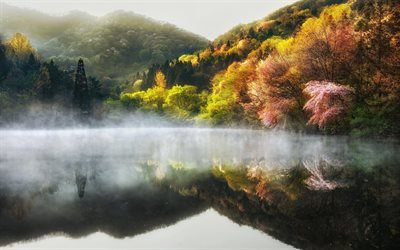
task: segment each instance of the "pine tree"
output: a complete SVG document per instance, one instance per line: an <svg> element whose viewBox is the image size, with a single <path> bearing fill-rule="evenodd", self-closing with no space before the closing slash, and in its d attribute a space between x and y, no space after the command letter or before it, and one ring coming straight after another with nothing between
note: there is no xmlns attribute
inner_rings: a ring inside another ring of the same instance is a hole
<svg viewBox="0 0 400 250"><path fill-rule="evenodd" d="M86 117L90 115L91 108L90 101L89 91L88 86L88 82L86 76L84 67L84 63L82 59L79 59L76 73L75 77L75 81L73 93L73 100L75 107L79 109L82 117Z"/></svg>

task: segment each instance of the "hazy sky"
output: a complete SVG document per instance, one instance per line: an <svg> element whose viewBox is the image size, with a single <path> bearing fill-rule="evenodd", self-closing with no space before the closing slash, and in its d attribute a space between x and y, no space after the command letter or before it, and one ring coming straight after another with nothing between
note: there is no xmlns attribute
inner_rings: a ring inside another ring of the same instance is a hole
<svg viewBox="0 0 400 250"><path fill-rule="evenodd" d="M100 16L118 9L128 10L151 17L155 19L168 22L176 25L182 28L204 36L209 39L213 39L238 24L250 22L261 18L279 8L297 1L298 0L0 0L7 3L15 6L32 8L47 13L57 15L62 15L67 13L72 10L77 10L84 11L97 16Z"/></svg>

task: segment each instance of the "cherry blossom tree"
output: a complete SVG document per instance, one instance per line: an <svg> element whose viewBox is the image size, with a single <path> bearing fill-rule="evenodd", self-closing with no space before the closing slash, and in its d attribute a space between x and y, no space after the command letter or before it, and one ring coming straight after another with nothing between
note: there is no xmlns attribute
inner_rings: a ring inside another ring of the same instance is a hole
<svg viewBox="0 0 400 250"><path fill-rule="evenodd" d="M304 110L311 112L312 115L307 123L314 124L318 125L320 129L324 129L329 123L334 121L339 122L341 119L346 117L351 109L353 98L354 89L348 86L340 85L332 82L324 81L311 81L306 84L306 88L302 91L310 98L304 106Z"/></svg>

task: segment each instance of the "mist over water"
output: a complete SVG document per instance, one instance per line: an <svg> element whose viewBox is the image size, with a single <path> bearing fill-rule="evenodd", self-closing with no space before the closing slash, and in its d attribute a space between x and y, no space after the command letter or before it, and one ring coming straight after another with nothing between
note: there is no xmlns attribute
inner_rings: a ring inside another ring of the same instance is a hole
<svg viewBox="0 0 400 250"><path fill-rule="evenodd" d="M352 140L346 137L328 137L301 135L284 132L270 132L259 130L199 128L191 127L140 127L55 129L27 130L0 130L0 179L3 184L14 188L34 182L40 183L68 177L73 178L76 172L91 176L95 176L99 172L106 172L109 177L102 185L124 185L131 186L144 181L142 165L151 162L159 165L161 169L174 162L180 162L192 168L207 170L216 164L235 166L241 166L254 164L266 168L290 168L300 164L313 165L319 165L322 161L334 167L355 166L359 165L364 168L376 167L385 164L395 164L399 162L398 146L396 142Z"/></svg>
<svg viewBox="0 0 400 250"><path fill-rule="evenodd" d="M119 127L111 125L107 126L52 129L32 129L10 128L0 130L0 229L0 245L36 238L48 234L61 233L76 237L100 231L119 238L138 234L171 224L204 211L211 206L229 217L236 212L244 213L241 206L255 206L250 200L243 205L243 192L234 188L234 184L229 183L230 192L218 181L209 178L202 184L201 173L207 173L215 168L226 174L226 168L248 169L247 175L259 171L278 170L279 175L286 174L291 178L291 171L301 166L311 176L302 183L312 190L326 191L341 188L350 189L358 185L358 180L346 174L345 170L356 168L366 173L385 167L384 175L393 176L397 171L400 161L398 141L355 140L347 137L330 137L303 135L289 132L239 129L186 127L165 121L158 123L153 120L143 120L130 126L126 123ZM171 166L182 166L186 169L195 170L187 186L168 181L161 185L157 184L163 177L171 175ZM256 221L266 216L243 214L231 218L243 218L236 222L252 225L247 216L256 216ZM221 199L236 200L240 210L224 205L226 201L214 202ZM270 233L265 226L261 227L255 223L254 227ZM302 237L284 241L288 243L297 242ZM279 225L284 225L285 220L278 216ZM277 228L271 231L272 236L281 231ZM368 180L361 176L361 182L369 185ZM285 238L288 232L274 236ZM314 201L307 200L307 206L312 205ZM282 182L277 188L281 189L286 184ZM316 194L324 199L323 193ZM271 195L273 203L276 195ZM272 229L276 225L272 219ZM194 191L195 195L186 195ZM396 187L393 192L399 192Z"/></svg>

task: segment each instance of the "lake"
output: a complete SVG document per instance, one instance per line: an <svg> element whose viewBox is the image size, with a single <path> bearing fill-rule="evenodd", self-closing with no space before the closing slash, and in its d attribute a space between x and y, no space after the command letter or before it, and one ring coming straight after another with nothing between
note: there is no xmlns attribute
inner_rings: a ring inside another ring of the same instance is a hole
<svg viewBox="0 0 400 250"><path fill-rule="evenodd" d="M400 244L399 164L400 160L398 141L359 140L343 137L306 136L292 133L237 129L124 127L126 128L110 128L43 130L0 130L0 249L95 249L217 249L393 249Z"/></svg>

